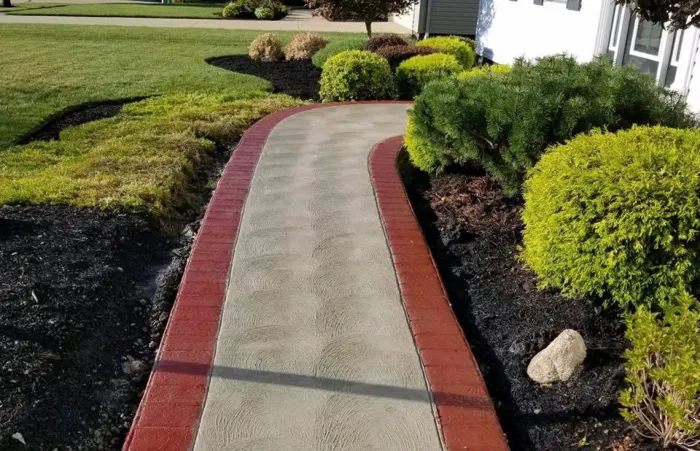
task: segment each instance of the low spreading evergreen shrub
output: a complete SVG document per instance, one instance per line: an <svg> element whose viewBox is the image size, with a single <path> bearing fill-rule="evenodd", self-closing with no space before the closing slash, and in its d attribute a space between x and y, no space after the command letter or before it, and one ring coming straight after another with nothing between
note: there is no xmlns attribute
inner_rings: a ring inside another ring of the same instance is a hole
<svg viewBox="0 0 700 451"><path fill-rule="evenodd" d="M335 40L330 43L315 53L312 58L312 62L316 67L321 68L329 58L342 52L353 50L359 50L363 49L367 42L367 38L346 38L348 39Z"/></svg>
<svg viewBox="0 0 700 451"><path fill-rule="evenodd" d="M580 136L547 152L531 172L524 186L525 207L523 213L524 229L522 259L537 275L542 286L559 288L566 297L602 296L624 306L637 306L651 299L662 305L675 298L700 278L700 129L681 130L657 126L653 127L638 127L615 133L596 132Z"/></svg>
<svg viewBox="0 0 700 451"><path fill-rule="evenodd" d="M456 75L460 72L462 68L454 56L449 54L437 53L423 56L416 56L401 63L396 70L396 81L400 98L410 100L419 94L424 86L430 82L439 79Z"/></svg>
<svg viewBox="0 0 700 451"><path fill-rule="evenodd" d="M321 79L320 96L323 101L343 101L391 99L395 97L395 88L393 78L387 60L371 52L355 50L340 53L327 60L323 67Z"/></svg>
<svg viewBox="0 0 700 451"><path fill-rule="evenodd" d="M470 69L474 64L476 57L474 50L464 39L452 36L445 37L435 37L422 40L417 42L416 45L430 47L437 49L441 52L453 55L464 70Z"/></svg>
<svg viewBox="0 0 700 451"><path fill-rule="evenodd" d="M471 163L479 165L502 181L507 194L516 195L526 173L536 162L548 146L566 141L576 135L599 127L613 131L629 128L634 124L686 127L689 123L684 101L681 96L656 85L653 79L629 67L616 67L602 59L581 65L571 57L559 55L540 59L534 62L518 61L509 72L495 77L473 77L465 80L445 79L430 83L417 98L411 113L414 122L413 133L420 134L423 140L431 142L431 153L418 156L417 150L407 147L414 162L421 162L418 168L430 172L439 171L449 165Z"/></svg>

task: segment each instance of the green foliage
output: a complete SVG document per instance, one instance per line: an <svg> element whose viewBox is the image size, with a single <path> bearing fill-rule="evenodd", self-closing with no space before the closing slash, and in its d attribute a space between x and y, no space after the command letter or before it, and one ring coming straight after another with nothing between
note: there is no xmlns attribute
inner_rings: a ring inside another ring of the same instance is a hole
<svg viewBox="0 0 700 451"><path fill-rule="evenodd" d="M581 135L547 152L531 172L525 184L524 194L525 202L522 258L527 265L536 272L542 285L559 288L566 297L578 297L587 295L608 296L619 305L638 305L651 299L662 304L674 299L700 277L700 129L679 130L657 126L653 127L637 127L616 133L595 132L589 135Z"/></svg>
<svg viewBox="0 0 700 451"><path fill-rule="evenodd" d="M388 62L393 72L401 63L415 56L432 54L434 53L438 53L438 50L429 47L425 47L405 45L401 45L397 46L389 46L381 47L374 52L385 58Z"/></svg>
<svg viewBox="0 0 700 451"><path fill-rule="evenodd" d="M193 194L188 190L191 177L198 165L206 164L216 150L216 143L231 144L255 121L273 112L301 104L290 97L251 93L249 99L213 94L187 94L169 95L127 105L118 116L65 129L56 141L38 141L0 151L0 204L66 204L84 207L96 207L147 213L165 225L189 208Z"/></svg>
<svg viewBox="0 0 700 451"><path fill-rule="evenodd" d="M312 58L312 62L317 68L322 68L328 59L342 52L353 50L359 50L363 49L367 42L367 38L348 38L346 39L341 39L333 41L314 54Z"/></svg>
<svg viewBox="0 0 700 451"><path fill-rule="evenodd" d="M474 68L461 72L458 77L463 80L466 79L478 77L486 75L501 75L510 72L511 67L507 65L493 64L495 65L486 65Z"/></svg>
<svg viewBox="0 0 700 451"><path fill-rule="evenodd" d="M508 195L517 194L524 175L536 162L548 146L563 142L580 133L601 127L612 131L629 128L634 124L683 127L689 124L684 101L681 96L656 85L653 79L628 67L616 67L602 59L581 65L569 56L551 56L534 62L518 61L509 72L498 76L475 77L464 80L443 80L429 84L416 100L412 113L415 118L414 133L419 133L438 154L422 155L420 170L439 171L451 164L476 163L501 180Z"/></svg>
<svg viewBox="0 0 700 451"><path fill-rule="evenodd" d="M244 0L235 0L237 1L230 2L226 4L221 13L222 17L227 18L235 18L241 15L245 11L244 6Z"/></svg>
<svg viewBox="0 0 700 451"><path fill-rule="evenodd" d="M397 35L388 34L386 35L381 35L373 37L368 40L366 44L366 50L374 52L383 47L390 46L404 46L408 45L404 39Z"/></svg>
<svg viewBox="0 0 700 451"><path fill-rule="evenodd" d="M435 48L444 53L453 55L465 71L469 69L475 64L476 55L472 47L462 39L457 37L434 37L432 38L425 39L416 43L417 46L423 46Z"/></svg>
<svg viewBox="0 0 700 451"><path fill-rule="evenodd" d="M677 305L667 307L661 316L643 308L625 317L627 328L626 336L632 346L625 354L626 381L630 386L621 393L622 415L644 436L660 441L663 447L678 446L684 449L697 449L700 442L700 314L697 301L685 293L680 293Z"/></svg>
<svg viewBox="0 0 700 451"><path fill-rule="evenodd" d="M323 67L319 92L322 100L326 102L335 101L380 100L395 98L395 86L389 66L386 60L376 54L366 51L353 50L340 53L327 60Z"/></svg>
<svg viewBox="0 0 700 451"><path fill-rule="evenodd" d="M263 6L264 7L260 7L256 8L254 13L256 18L262 20L271 20L275 17L275 13L273 9L272 8Z"/></svg>
<svg viewBox="0 0 700 451"><path fill-rule="evenodd" d="M419 94L424 86L431 81L456 75L463 69L454 56L449 54L436 53L423 56L416 56L401 63L396 70L396 80L400 98L410 100Z"/></svg>

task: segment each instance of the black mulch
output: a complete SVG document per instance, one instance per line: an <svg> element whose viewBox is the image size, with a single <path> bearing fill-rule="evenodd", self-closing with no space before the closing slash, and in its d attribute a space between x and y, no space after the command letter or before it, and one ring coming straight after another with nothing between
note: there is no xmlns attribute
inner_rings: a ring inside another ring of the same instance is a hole
<svg viewBox="0 0 700 451"><path fill-rule="evenodd" d="M319 82L321 74L321 70L313 65L310 60L301 60L270 62L261 62L253 60L245 55L236 55L213 58L206 60L210 64L228 70L259 77L269 81L273 86L274 93L281 93L306 100L319 101Z"/></svg>
<svg viewBox="0 0 700 451"><path fill-rule="evenodd" d="M449 174L431 177L421 173L404 171L410 196L436 258L453 306L476 356L513 451L609 450L622 451L658 449L655 445L640 441L618 414L617 394L623 385L624 370L620 356L626 345L617 311L603 309L593 300L566 300L554 291L538 291L534 274L524 268L517 258L522 226L520 219L521 202L504 198L497 183L483 176L462 174ZM539 387L526 376L526 367L532 357L566 328L575 329L583 335L588 347L588 355L582 372L572 380L549 387Z"/></svg>

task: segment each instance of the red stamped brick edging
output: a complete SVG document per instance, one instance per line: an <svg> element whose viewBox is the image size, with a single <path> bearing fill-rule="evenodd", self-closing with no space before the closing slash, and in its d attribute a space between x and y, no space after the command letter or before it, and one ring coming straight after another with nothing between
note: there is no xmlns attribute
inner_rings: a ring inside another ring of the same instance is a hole
<svg viewBox="0 0 700 451"><path fill-rule="evenodd" d="M446 450L504 451L509 449L482 377L470 348L454 315L432 256L407 196L397 168L397 158L403 146L403 136L398 136L381 142L374 148L370 157L370 172L380 213L398 277L401 294L411 330L435 404L436 416Z"/></svg>
<svg viewBox="0 0 700 451"><path fill-rule="evenodd" d="M312 109L350 104L381 102L356 102L352 103L317 104L307 105L275 113L260 120L243 135L224 171L208 207L190 255L146 389L123 446L123 451L186 451L192 449L208 388L230 267L237 238L240 221L252 178L267 138L274 127L283 120L295 114Z"/></svg>

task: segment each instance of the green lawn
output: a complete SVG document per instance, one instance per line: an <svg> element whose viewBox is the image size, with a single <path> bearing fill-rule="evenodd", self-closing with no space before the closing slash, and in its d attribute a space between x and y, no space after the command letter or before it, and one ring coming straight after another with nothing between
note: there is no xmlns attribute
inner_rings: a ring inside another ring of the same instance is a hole
<svg viewBox="0 0 700 451"><path fill-rule="evenodd" d="M3 60L0 81L0 149L6 148L51 117L72 106L87 102L180 92L221 92L271 89L270 83L258 78L234 73L208 65L203 60L208 57L246 53L248 44L262 32L220 30L50 25L6 25L0 25L0 40L3 44ZM288 41L294 33L277 33L283 41ZM330 39L349 36L346 34L326 34Z"/></svg>
<svg viewBox="0 0 700 451"><path fill-rule="evenodd" d="M113 17L136 17L159 18L184 18L207 19L220 19L219 15L224 5L164 5L156 4L152 5L140 4L72 4L70 5L58 5L48 8L30 9L26 8L8 13L12 15L89 16L98 17L102 16Z"/></svg>
<svg viewBox="0 0 700 451"><path fill-rule="evenodd" d="M49 8L56 6L55 4L43 3L24 3L18 4L12 6L8 8L0 6L0 12L16 12L21 13L21 12L34 9Z"/></svg>

